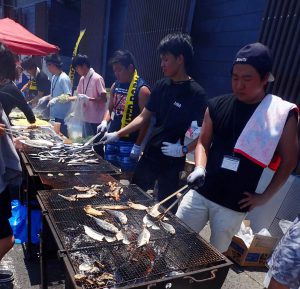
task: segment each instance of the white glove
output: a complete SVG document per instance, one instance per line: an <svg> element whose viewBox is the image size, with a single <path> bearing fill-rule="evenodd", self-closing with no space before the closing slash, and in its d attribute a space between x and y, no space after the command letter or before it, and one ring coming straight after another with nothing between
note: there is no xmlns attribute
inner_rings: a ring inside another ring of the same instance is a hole
<svg viewBox="0 0 300 289"><path fill-rule="evenodd" d="M51 99L48 104L47 107L54 105L58 100L58 97L55 97Z"/></svg>
<svg viewBox="0 0 300 289"><path fill-rule="evenodd" d="M138 160L140 156L142 151L142 147L135 144L134 143L134 147L133 145L130 155L130 159L131 158L135 160Z"/></svg>
<svg viewBox="0 0 300 289"><path fill-rule="evenodd" d="M42 105L46 102L49 101L50 97L48 94L47 96L45 96L41 97L38 101L37 106Z"/></svg>
<svg viewBox="0 0 300 289"><path fill-rule="evenodd" d="M106 132L103 137L102 137L100 141L104 143L105 144L109 143L116 142L119 140L119 136L118 136L117 132L112 132L110 133Z"/></svg>
<svg viewBox="0 0 300 289"><path fill-rule="evenodd" d="M86 101L90 100L89 99L89 97L87 95L83 94L78 94L78 96L79 100Z"/></svg>
<svg viewBox="0 0 300 289"><path fill-rule="evenodd" d="M174 144L173 143L165 142L161 143L164 145L161 148L162 153L167 156L176 157L180 157L184 156L183 152L182 151L182 146L178 139L178 142Z"/></svg>
<svg viewBox="0 0 300 289"><path fill-rule="evenodd" d="M100 123L97 127L97 133L103 132L107 130L107 128L108 122L106 120L102 120L101 125Z"/></svg>
<svg viewBox="0 0 300 289"><path fill-rule="evenodd" d="M199 185L197 186L202 186L204 182L206 171L204 167L200 166L196 166L194 170L187 178L187 183L191 185L192 184Z"/></svg>

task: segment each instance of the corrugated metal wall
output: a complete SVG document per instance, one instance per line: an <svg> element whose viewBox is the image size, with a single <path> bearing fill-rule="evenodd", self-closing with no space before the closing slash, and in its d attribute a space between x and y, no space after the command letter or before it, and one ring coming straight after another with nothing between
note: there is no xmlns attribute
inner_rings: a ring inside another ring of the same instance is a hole
<svg viewBox="0 0 300 289"><path fill-rule="evenodd" d="M146 0L128 0L128 11L125 34L124 43L123 47L131 51L136 57L140 75L151 84L155 83L159 79L163 76L160 66L159 56L157 52L157 46L162 38L169 33L178 31L187 32L190 30L190 23L194 9L194 0L154 0L150 1Z"/></svg>
<svg viewBox="0 0 300 289"><path fill-rule="evenodd" d="M283 98L300 105L300 22L300 0L269 0L263 20L263 25L259 39L263 43L270 47L274 58L273 73L275 76L275 82L270 87L273 93L282 97Z"/></svg>
<svg viewBox="0 0 300 289"><path fill-rule="evenodd" d="M195 10L191 34L193 41L195 50L194 65L192 75L205 89L209 97L213 97L231 92L231 78L230 71L235 54L240 48L248 43L257 42L262 24L262 19L267 1L257 0L197 0Z"/></svg>
<svg viewBox="0 0 300 289"><path fill-rule="evenodd" d="M89 1L83 0L81 3L81 11L80 28L82 29L86 28L85 34L81 41L79 48L80 53L88 55L92 66L96 72L102 74L102 72L100 69L102 65L102 57L104 45L104 42L105 18L110 16L106 14L106 6L108 1L88 0ZM74 49L75 42L74 42L73 47ZM76 37L78 37L79 31Z"/></svg>

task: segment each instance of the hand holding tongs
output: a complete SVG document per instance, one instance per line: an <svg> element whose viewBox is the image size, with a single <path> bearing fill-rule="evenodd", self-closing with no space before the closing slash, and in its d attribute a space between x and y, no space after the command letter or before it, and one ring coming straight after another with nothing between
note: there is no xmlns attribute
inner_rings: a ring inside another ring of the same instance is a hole
<svg viewBox="0 0 300 289"><path fill-rule="evenodd" d="M193 186L189 185L186 185L181 188L164 199L158 203L148 209L147 212L149 215L157 221L158 221L164 218L165 214L177 204L183 197ZM179 195L179 197L162 213L159 212L158 209L160 205L161 205L176 195ZM181 194L180 194L183 190L185 192Z"/></svg>

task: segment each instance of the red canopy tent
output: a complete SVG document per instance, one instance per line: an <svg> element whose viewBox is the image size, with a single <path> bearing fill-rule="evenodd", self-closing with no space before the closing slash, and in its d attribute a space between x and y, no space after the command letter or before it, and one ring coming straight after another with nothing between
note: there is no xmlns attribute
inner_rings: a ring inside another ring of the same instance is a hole
<svg viewBox="0 0 300 289"><path fill-rule="evenodd" d="M57 46L48 43L30 32L21 25L12 20L13 19L5 18L0 20L0 41L4 43L13 53L23 55L47 55L51 53L58 53L59 49Z"/></svg>

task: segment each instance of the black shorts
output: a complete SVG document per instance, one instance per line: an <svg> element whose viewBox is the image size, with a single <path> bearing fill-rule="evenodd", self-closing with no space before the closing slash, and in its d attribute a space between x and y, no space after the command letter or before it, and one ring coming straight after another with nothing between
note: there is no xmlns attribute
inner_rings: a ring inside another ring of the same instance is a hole
<svg viewBox="0 0 300 289"><path fill-rule="evenodd" d="M8 187L1 193L0 194L0 239L2 239L12 235L12 229L8 220L12 216L11 209L11 201L10 192L8 188Z"/></svg>

